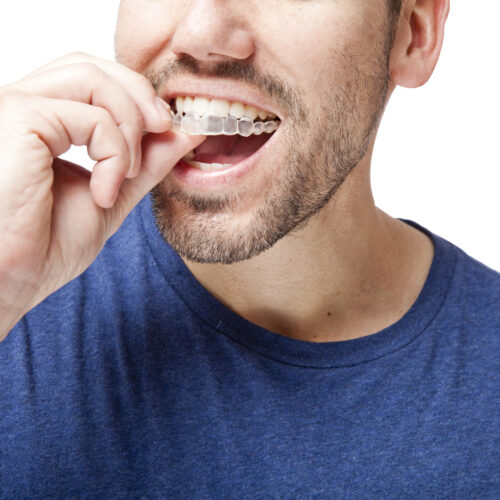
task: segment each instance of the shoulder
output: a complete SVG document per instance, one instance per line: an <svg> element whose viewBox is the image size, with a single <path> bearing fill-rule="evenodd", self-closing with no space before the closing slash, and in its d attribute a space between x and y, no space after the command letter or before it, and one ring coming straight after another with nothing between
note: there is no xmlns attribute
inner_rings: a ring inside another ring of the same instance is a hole
<svg viewBox="0 0 500 500"><path fill-rule="evenodd" d="M500 350L500 274L472 257L456 246L445 241L449 247L450 253L455 255L453 270L443 305L433 325L444 343L456 348L461 354L463 360L471 361L482 373L486 372L500 374L500 368L498 351Z"/></svg>
<svg viewBox="0 0 500 500"><path fill-rule="evenodd" d="M453 243L412 221L406 221L429 236L433 242L435 250L434 260L428 279L433 282L433 290L439 293L433 298L443 304L439 316L445 315L451 323L458 321L464 324L476 324L493 328L500 332L500 273L494 270L477 260Z"/></svg>
<svg viewBox="0 0 500 500"><path fill-rule="evenodd" d="M467 254L462 250L456 247L457 259L453 282L453 286L457 302L457 306L467 306L468 312L482 318L483 321L494 323L500 328L500 273L490 268Z"/></svg>
<svg viewBox="0 0 500 500"><path fill-rule="evenodd" d="M407 221L431 238L435 248L434 260L426 284L427 289L432 291L431 300L439 305L432 317L427 332L445 350L451 349L461 353L462 359L473 361L478 366L488 367L500 374L500 368L498 352L500 348L500 273L478 261L456 245L412 221Z"/></svg>

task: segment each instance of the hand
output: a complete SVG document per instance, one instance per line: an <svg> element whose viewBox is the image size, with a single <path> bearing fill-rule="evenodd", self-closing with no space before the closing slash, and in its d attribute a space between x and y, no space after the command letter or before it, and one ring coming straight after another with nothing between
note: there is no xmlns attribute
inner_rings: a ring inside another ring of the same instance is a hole
<svg viewBox="0 0 500 500"><path fill-rule="evenodd" d="M204 140L202 136L189 136L171 131L168 106L156 96L153 87L147 79L120 64L78 53L68 55L43 67L19 81L0 88L0 319L0 342L23 315L50 294L83 272L94 260L106 241L118 228L128 214L147 192L162 180L181 157ZM72 145L86 145L89 156L97 162L92 172L58 158Z"/></svg>

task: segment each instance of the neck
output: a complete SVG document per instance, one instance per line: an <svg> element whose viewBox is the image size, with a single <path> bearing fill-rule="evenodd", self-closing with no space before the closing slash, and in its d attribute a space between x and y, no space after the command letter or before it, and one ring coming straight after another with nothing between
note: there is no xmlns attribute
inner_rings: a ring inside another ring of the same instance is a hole
<svg viewBox="0 0 500 500"><path fill-rule="evenodd" d="M393 324L407 312L418 296L425 282L433 258L433 249L431 240L418 230L390 217L375 207L369 183L369 161L356 167L328 205L308 222L306 226L281 240L269 250L250 260L233 264L201 264L185 261L186 265L202 285L221 302L246 319L273 332L301 340L316 342L347 340L375 333Z"/></svg>

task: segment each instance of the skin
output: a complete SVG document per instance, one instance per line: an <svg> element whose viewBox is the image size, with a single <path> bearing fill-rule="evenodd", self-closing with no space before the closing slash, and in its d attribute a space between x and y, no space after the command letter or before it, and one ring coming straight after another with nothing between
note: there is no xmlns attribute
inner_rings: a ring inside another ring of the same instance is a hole
<svg viewBox="0 0 500 500"><path fill-rule="evenodd" d="M424 235L376 209L369 186L369 165L377 128L386 100L396 85L419 86L428 79L439 57L449 0L406 0L390 55L384 2L311 1L241 2L234 0L153 1L125 0L121 4L116 41L118 63L81 53L67 54L0 90L0 341L31 308L87 269L130 211L153 187L157 201L165 206L157 218L169 230L167 236L198 280L226 305L253 322L290 337L316 341L339 340L367 335L394 322L408 310L424 283L432 257L432 245ZM254 169L231 185L195 189L182 184L171 170L179 159L206 139L170 131L171 121L164 101L157 99L177 84L179 93L194 85L243 96L278 114L283 122ZM84 145L96 164L91 173L58 157L72 145Z"/></svg>
<svg viewBox="0 0 500 500"><path fill-rule="evenodd" d="M425 235L376 208L371 191L369 173L376 132L387 99L397 84L415 88L429 79L440 53L449 0L411 0L404 2L391 52L387 47L388 28L384 1L249 2L196 0L190 1L149 2L147 10L141 0L122 0L116 34L116 60L151 79L162 90L181 77L203 82L246 84L236 71L227 78L212 77L220 63L249 64L258 72L291 89L288 101L279 104L283 123L280 138L254 171L239 184L207 193L188 188L169 175L156 190L164 211L160 219L169 229L164 235L179 253L192 273L211 294L243 317L274 332L297 339L316 342L346 340L372 334L396 322L408 311L423 287L433 258L433 245ZM301 184L320 177L302 199L304 220L291 222L285 233L268 236L273 217L285 217L287 211L269 210L269 199L285 202L293 191L282 188L299 171L306 172ZM186 56L198 64L198 72L181 69L175 74L162 71ZM213 199L232 202L213 206L219 210L201 210L191 200L202 200L208 207ZM315 195L324 207L304 207ZM242 241L253 250L245 256L237 242ZM228 248L239 252L237 262L230 262ZM264 239L272 244L269 250L255 242ZM303 109L301 121L288 112ZM260 87L262 94L269 98L269 88ZM341 152L330 153L336 144ZM335 131L325 135L325 127ZM176 199L168 198L176 190ZM263 209L267 217L258 216Z"/></svg>
<svg viewBox="0 0 500 500"><path fill-rule="evenodd" d="M116 231L132 208L163 178L183 155L205 139L172 133L170 115L163 101L158 101L153 88L148 80L124 66L81 53L73 53L47 64L15 83L0 87L0 253L0 341L4 339L13 326L31 309L59 288L80 274L92 263L109 237ZM97 162L91 173L58 157L73 145L87 145L87 152Z"/></svg>

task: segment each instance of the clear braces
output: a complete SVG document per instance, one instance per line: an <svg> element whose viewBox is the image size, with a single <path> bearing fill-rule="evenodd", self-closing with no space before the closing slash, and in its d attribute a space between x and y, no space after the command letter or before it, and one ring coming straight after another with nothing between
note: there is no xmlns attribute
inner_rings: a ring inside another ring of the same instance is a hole
<svg viewBox="0 0 500 500"><path fill-rule="evenodd" d="M258 135L265 133L274 133L278 128L280 122L275 120L265 121L254 121L250 118L245 116L239 119L233 116L222 117L211 114L207 114L201 117L195 113L191 111L185 114L172 112L172 129L191 135L239 135L247 137L253 134Z"/></svg>

